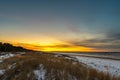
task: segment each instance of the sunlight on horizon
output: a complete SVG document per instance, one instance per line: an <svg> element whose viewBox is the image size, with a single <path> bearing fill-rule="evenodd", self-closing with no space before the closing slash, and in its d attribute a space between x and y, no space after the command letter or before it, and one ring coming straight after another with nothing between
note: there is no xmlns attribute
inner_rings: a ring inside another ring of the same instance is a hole
<svg viewBox="0 0 120 80"><path fill-rule="evenodd" d="M56 43L54 39L54 41L44 40L45 41L38 42L32 43L34 42L29 43L31 42L27 43L12 43L13 45L18 46L22 46L28 49L30 49L40 51L45 51L49 52L54 51L62 51L65 52L63 51L69 52L73 52L71 51L76 52L93 52L102 51L106 51L104 50L99 50L92 48L81 46L77 46L70 43L66 43L62 41L56 41Z"/></svg>

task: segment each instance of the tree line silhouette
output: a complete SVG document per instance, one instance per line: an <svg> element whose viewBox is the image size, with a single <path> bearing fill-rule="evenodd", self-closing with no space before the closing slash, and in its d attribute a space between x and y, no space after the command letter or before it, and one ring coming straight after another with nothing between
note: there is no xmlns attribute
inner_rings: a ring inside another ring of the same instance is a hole
<svg viewBox="0 0 120 80"><path fill-rule="evenodd" d="M13 45L8 43L4 43L0 42L0 52L20 52L18 51L22 52L31 51L33 50L29 50L19 46L13 46Z"/></svg>

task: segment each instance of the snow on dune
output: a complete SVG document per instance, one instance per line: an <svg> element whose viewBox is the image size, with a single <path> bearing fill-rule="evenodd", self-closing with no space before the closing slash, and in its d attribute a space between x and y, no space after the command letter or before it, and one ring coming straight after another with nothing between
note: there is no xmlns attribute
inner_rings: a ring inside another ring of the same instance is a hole
<svg viewBox="0 0 120 80"><path fill-rule="evenodd" d="M46 69L45 71L43 64L41 64L39 65L40 69L41 70L34 70L34 73L37 79L40 80L45 80Z"/></svg>
<svg viewBox="0 0 120 80"><path fill-rule="evenodd" d="M0 63L4 61L2 60L15 56L14 54L10 53L1 53L0 56ZM4 69L0 69L0 75L4 74L5 70ZM9 66L9 68L10 68L10 67Z"/></svg>
<svg viewBox="0 0 120 80"><path fill-rule="evenodd" d="M3 62L4 59L15 56L14 54L10 53L5 53L1 55L0 56L0 62Z"/></svg>
<svg viewBox="0 0 120 80"><path fill-rule="evenodd" d="M120 76L120 61L118 60L102 59L98 58L87 57L79 56L75 56L78 60L78 61L83 63L90 67L94 68L100 71L101 71L114 75Z"/></svg>
<svg viewBox="0 0 120 80"><path fill-rule="evenodd" d="M5 70L0 70L0 75L4 74Z"/></svg>

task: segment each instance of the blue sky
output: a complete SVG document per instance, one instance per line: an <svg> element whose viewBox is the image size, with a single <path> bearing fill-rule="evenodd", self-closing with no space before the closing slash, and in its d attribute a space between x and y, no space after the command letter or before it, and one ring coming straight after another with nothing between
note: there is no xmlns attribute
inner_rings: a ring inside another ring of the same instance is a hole
<svg viewBox="0 0 120 80"><path fill-rule="evenodd" d="M120 49L120 36L119 38L120 30L120 1L118 0L1 0L0 3L0 37L1 41L8 41L25 42L29 41L28 39L34 38L33 42L34 41L38 41L37 42L41 41L41 38L46 38L54 39L71 43L75 45L89 47L97 49L107 49L108 51L112 50L113 51L119 51ZM27 35L30 38L26 38Z"/></svg>

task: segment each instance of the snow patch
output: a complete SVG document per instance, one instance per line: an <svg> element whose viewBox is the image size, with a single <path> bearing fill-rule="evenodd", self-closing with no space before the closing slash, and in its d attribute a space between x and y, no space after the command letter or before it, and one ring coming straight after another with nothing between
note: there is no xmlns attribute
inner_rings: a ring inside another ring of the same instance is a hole
<svg viewBox="0 0 120 80"><path fill-rule="evenodd" d="M8 66L8 69L11 69L15 67L16 63L13 64Z"/></svg>
<svg viewBox="0 0 120 80"><path fill-rule="evenodd" d="M1 55L0 56L0 62L3 62L3 60L11 57L16 56L14 54L10 53L5 53Z"/></svg>
<svg viewBox="0 0 120 80"><path fill-rule="evenodd" d="M41 64L39 65L40 69L41 70L34 70L34 73L37 79L40 80L45 80L46 69L45 71L44 66L45 65Z"/></svg>
<svg viewBox="0 0 120 80"><path fill-rule="evenodd" d="M4 74L5 70L0 70L0 75Z"/></svg>

